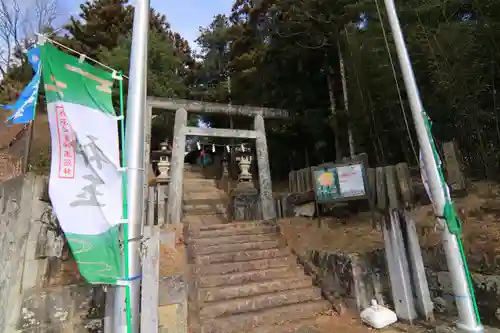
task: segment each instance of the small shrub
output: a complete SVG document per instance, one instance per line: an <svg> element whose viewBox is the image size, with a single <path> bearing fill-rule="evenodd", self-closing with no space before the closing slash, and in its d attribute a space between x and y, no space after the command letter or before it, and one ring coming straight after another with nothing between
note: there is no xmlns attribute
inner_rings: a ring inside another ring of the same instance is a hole
<svg viewBox="0 0 500 333"><path fill-rule="evenodd" d="M29 171L30 171L36 174L44 175L48 175L50 171L51 155L51 150L50 146L44 146L32 151L29 160Z"/></svg>

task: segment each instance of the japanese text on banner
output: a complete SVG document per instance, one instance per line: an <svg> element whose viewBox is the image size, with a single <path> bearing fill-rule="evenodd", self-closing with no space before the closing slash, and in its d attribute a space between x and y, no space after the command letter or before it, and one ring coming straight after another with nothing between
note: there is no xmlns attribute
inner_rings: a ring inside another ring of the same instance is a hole
<svg viewBox="0 0 500 333"><path fill-rule="evenodd" d="M75 175L75 157L76 150L73 141L75 139L75 135L70 125L65 111L63 106L56 106L56 114L58 135L59 153L60 151L59 160L59 178L68 179L74 179Z"/></svg>

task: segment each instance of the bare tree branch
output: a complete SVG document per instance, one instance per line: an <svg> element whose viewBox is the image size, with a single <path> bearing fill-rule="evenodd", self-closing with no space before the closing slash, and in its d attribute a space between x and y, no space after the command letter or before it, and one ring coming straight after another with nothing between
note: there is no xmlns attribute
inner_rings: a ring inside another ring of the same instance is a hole
<svg viewBox="0 0 500 333"><path fill-rule="evenodd" d="M15 58L15 51L25 50L31 46L35 40L35 33L43 31L52 25L57 16L59 5L59 0L33 0L29 1L21 0L0 0L0 72L3 76L13 64L20 60Z"/></svg>

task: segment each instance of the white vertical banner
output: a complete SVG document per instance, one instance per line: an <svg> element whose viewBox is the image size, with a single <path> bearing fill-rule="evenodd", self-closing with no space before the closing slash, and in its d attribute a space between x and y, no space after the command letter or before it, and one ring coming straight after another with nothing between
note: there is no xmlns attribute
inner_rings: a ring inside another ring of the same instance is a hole
<svg viewBox="0 0 500 333"><path fill-rule="evenodd" d="M82 276L90 283L99 284L116 284L123 276L119 238L123 209L122 176L119 161L118 123L114 113L111 100L112 74L96 68L60 51L48 43L41 47L41 54L52 147L51 169L49 187L49 192L54 211L67 239Z"/></svg>

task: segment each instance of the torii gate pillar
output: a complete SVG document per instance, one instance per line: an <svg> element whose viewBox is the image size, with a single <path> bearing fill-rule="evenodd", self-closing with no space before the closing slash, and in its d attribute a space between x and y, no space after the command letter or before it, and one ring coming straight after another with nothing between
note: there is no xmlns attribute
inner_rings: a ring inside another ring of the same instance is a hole
<svg viewBox="0 0 500 333"><path fill-rule="evenodd" d="M181 222L182 214L183 181L184 175L184 162L186 141L187 111L183 108L179 108L175 114L175 120L173 136L173 142L171 164L171 179L168 190L167 223L173 224L177 224Z"/></svg>
<svg viewBox="0 0 500 333"><path fill-rule="evenodd" d="M254 128L257 133L255 144L256 146L256 154L258 167L258 171L260 190L260 195L262 216L263 220L276 220L276 210L272 193L272 185L269 162L267 142L265 130L265 125L263 116L259 114L254 117Z"/></svg>

